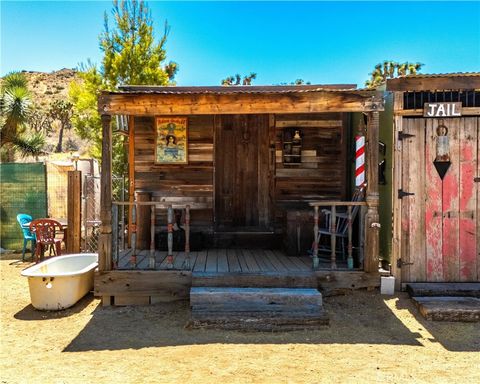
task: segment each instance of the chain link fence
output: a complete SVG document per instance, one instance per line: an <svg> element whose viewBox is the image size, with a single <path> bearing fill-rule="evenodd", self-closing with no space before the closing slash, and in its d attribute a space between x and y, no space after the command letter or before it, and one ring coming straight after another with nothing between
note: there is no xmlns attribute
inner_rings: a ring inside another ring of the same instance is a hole
<svg viewBox="0 0 480 384"><path fill-rule="evenodd" d="M101 223L100 216L100 176L85 175L84 179L84 183L83 221L83 252L98 252L98 241ZM112 179L112 199L115 201L124 201L126 193L125 186L125 181L123 177L114 177ZM119 211L119 220L121 224L120 239L120 250L124 250L125 232L125 225L126 211L123 205Z"/></svg>

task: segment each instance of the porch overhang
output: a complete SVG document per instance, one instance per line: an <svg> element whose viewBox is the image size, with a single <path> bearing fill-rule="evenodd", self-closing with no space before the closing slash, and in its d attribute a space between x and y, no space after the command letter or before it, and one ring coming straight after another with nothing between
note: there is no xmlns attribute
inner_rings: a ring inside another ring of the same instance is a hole
<svg viewBox="0 0 480 384"><path fill-rule="evenodd" d="M140 116L153 115L188 115L221 114L312 113L331 112L359 112L384 111L383 92L371 90L356 89L351 85L310 85L308 86L263 86L181 87L125 86L115 92L102 92L98 100L98 109L100 114L113 115L119 114Z"/></svg>

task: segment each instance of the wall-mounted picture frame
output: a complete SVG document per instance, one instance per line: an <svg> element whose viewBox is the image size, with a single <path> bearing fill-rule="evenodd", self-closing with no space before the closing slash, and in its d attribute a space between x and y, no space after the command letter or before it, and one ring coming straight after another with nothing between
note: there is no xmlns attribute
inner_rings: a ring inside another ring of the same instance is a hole
<svg viewBox="0 0 480 384"><path fill-rule="evenodd" d="M188 164L188 136L187 117L156 117L155 156L155 164L161 164L165 165L172 164Z"/></svg>

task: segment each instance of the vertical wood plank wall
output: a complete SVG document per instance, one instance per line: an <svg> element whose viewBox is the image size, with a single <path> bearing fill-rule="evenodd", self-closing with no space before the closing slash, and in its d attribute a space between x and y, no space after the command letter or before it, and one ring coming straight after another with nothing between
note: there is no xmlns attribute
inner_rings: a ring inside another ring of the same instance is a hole
<svg viewBox="0 0 480 384"><path fill-rule="evenodd" d="M301 204L308 208L308 201L323 199L341 199L346 197L347 186L346 173L347 166L346 141L346 115L341 113L324 113L326 114L271 115L269 124L275 124L275 137L269 140L275 142L275 152L270 153L276 169L274 193L271 197L274 202L272 215L277 229L282 228L285 215L285 208ZM191 211L191 230L210 233L214 231L214 143L215 115L188 116L189 163L185 165L154 165L155 126L154 117L135 117L135 187L137 191L150 192L154 200L172 202L196 202L208 204L208 209ZM303 131L303 150L313 151L302 166L295 168L284 166L281 155L283 127L295 126ZM165 214L157 210L157 224L166 223ZM222 172L223 168L218 164L216 172Z"/></svg>
<svg viewBox="0 0 480 384"><path fill-rule="evenodd" d="M402 141L402 155L396 161L401 160L402 173L396 188L415 194L401 199L401 259L405 263L401 269L402 282L429 281L459 282L480 280L479 223L479 184L474 182L474 178L480 173L479 152L480 142L478 117L469 117L442 119L409 118L405 117L402 122L403 133L415 135ZM441 123L448 127L450 166L442 181L433 163L436 156L437 128Z"/></svg>
<svg viewBox="0 0 480 384"><path fill-rule="evenodd" d="M287 208L306 208L309 201L320 200L345 199L348 184L347 179L347 157L346 148L347 122L344 113L325 113L321 114L279 114L275 116L276 138L275 209L277 229L284 222ZM282 140L283 129L287 127L298 127L302 132L302 150L310 155L303 157L301 166L290 166L284 163L282 157Z"/></svg>
<svg viewBox="0 0 480 384"><path fill-rule="evenodd" d="M212 115L205 115L201 116L188 116L188 165L156 165L154 161L155 131L155 122L154 117L135 117L135 186L137 191L152 193L153 200L175 203L194 202L207 204L208 209L202 210L191 210L191 226L193 231L213 232L213 134L214 130L213 125L214 119ZM166 225L166 213L157 209L157 224Z"/></svg>

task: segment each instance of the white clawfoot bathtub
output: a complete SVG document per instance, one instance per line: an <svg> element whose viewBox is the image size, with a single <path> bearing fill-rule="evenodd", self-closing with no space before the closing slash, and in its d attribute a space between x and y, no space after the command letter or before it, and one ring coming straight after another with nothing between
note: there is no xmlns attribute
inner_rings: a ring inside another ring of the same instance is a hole
<svg viewBox="0 0 480 384"><path fill-rule="evenodd" d="M94 271L98 265L98 254L86 253L84 254L73 254L55 257L50 258L38 264L32 266L22 271L21 275L28 277L31 302L36 309L45 310L61 310L72 306L93 288Z"/></svg>

